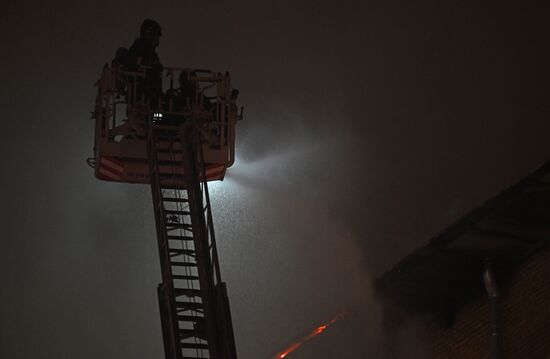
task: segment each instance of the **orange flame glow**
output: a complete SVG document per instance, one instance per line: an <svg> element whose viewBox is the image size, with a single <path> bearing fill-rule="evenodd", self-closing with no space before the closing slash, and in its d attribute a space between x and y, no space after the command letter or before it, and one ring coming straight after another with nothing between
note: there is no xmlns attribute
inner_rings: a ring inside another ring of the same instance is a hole
<svg viewBox="0 0 550 359"><path fill-rule="evenodd" d="M282 359L286 357L291 353L298 349L302 345L306 342L314 338L325 331L330 325L334 323L344 315L344 313L340 313L328 322L321 325L317 327L312 331L308 334L302 338L274 356L273 359Z"/></svg>

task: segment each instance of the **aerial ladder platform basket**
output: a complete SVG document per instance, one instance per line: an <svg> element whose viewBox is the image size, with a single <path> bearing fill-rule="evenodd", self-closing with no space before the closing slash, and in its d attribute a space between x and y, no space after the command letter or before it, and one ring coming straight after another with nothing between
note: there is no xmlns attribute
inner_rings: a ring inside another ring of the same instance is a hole
<svg viewBox="0 0 550 359"><path fill-rule="evenodd" d="M157 289L166 359L237 359L226 286L221 278L207 181L223 179L226 171L235 161L235 124L242 116L235 103L238 91L231 88L229 75L205 70L165 68L159 74L144 66L133 72L114 67L105 66L97 84L98 90L94 112L95 126L94 157L88 160L98 179L107 181L150 184L151 188L162 279Z"/></svg>
<svg viewBox="0 0 550 359"><path fill-rule="evenodd" d="M95 135L94 158L90 160L95 167L95 176L101 180L132 183L150 183L149 160L147 146L147 126L151 125L154 130L177 131L182 124L191 122L200 133L202 152L208 180L223 180L227 168L234 164L235 128L237 120L241 118L236 105L236 90L231 88L229 73L217 73L207 70L165 68L160 75L167 91L159 91L153 99L147 97L143 90L148 80L147 69L142 66L141 71L131 72L105 66L97 83L98 89L94 114L95 122ZM160 154L159 161L162 169L170 163L168 154ZM183 78L185 81L187 95L184 99L177 87ZM167 141L161 141L158 146L165 147L169 145ZM179 144L175 143L174 150L180 151Z"/></svg>

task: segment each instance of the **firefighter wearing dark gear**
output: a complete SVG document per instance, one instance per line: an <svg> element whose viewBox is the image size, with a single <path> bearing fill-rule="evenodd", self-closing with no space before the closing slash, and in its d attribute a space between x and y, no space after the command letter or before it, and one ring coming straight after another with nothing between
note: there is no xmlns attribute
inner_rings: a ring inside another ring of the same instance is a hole
<svg viewBox="0 0 550 359"><path fill-rule="evenodd" d="M164 97L165 99L165 106L164 110L167 112L174 112L172 113L165 113L163 116L163 122L173 124L180 123L185 120L179 113L190 110L190 105L194 98L195 91L195 87L189 78L190 74L186 71L182 71L178 79L179 83L179 87L176 89L168 89Z"/></svg>
<svg viewBox="0 0 550 359"><path fill-rule="evenodd" d="M177 98L176 103L180 108L189 107L194 100L195 96L195 84L191 82L190 77L196 74L192 72L190 73L184 71L180 74L179 79L179 85L178 94Z"/></svg>
<svg viewBox="0 0 550 359"><path fill-rule="evenodd" d="M163 67L156 52L159 43L159 39L162 34L160 25L155 20L147 19L143 21L140 30L140 37L136 39L128 51L127 64L126 68L130 71L139 71L142 66L145 70L145 79L142 84L136 85L143 88L137 93L142 92L146 100L148 100L154 110L158 107L158 102L162 92L162 80L161 76Z"/></svg>
<svg viewBox="0 0 550 359"><path fill-rule="evenodd" d="M116 51L115 56L111 62L111 67L115 68L119 69L118 68L126 65L128 61L128 49L123 47L119 47Z"/></svg>

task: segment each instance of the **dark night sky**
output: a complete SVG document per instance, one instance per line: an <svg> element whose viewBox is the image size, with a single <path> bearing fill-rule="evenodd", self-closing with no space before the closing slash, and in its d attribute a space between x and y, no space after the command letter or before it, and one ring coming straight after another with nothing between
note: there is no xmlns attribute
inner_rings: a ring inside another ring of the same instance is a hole
<svg viewBox="0 0 550 359"><path fill-rule="evenodd" d="M2 133L2 237L0 241L0 358L163 358L155 288L160 278L149 187L98 182L84 162L93 146L93 124L89 117L95 94L93 85L103 64L111 59L117 46L130 46L144 17L153 17L164 27L159 52L164 65L230 70L246 113L238 129L238 160L223 183L212 185L222 270L228 284L239 358L265 359L344 308L349 315L288 358L379 358L383 341L379 304L372 299L371 280L460 216L525 175L550 157L550 58L548 48L550 6L527 2L482 4L478 1L364 1L360 2L254 1L159 1L30 2L23 0L4 5L0 16ZM424 357L423 345L412 329L391 339L405 348L403 358Z"/></svg>

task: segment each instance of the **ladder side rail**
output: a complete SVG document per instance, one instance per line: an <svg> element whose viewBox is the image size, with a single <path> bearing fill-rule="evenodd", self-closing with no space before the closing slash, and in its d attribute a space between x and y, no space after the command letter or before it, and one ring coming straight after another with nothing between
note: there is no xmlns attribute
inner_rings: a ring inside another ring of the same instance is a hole
<svg viewBox="0 0 550 359"><path fill-rule="evenodd" d="M212 209L210 200L204 155L202 140L198 132L198 149L199 160L203 197L206 204L203 208L203 215L206 214L207 233L212 265L216 277L214 283L215 283L216 315L219 346L221 358L226 359L237 359L235 342L226 284L222 281L213 222Z"/></svg>
<svg viewBox="0 0 550 359"><path fill-rule="evenodd" d="M205 208L207 219L207 228L209 239L209 247L211 250L211 262L216 276L215 283L216 300L217 322L217 327L219 336L220 350L223 359L237 359L235 341L229 302L226 284L222 281L213 222L212 209L209 195L208 182L206 178L206 168L201 143L199 152L202 166L203 191L206 204Z"/></svg>
<svg viewBox="0 0 550 359"><path fill-rule="evenodd" d="M206 223L203 211L204 206L197 164L197 138L198 132L192 119L190 123L184 124L180 129L182 144L184 171L186 178L189 203L195 248L197 255L196 260L204 308L205 323L205 333L208 339L210 354L210 358L217 359L222 359L217 329L218 325L217 315L215 301L216 301L214 275L212 268Z"/></svg>
<svg viewBox="0 0 550 359"><path fill-rule="evenodd" d="M224 359L237 359L236 348L232 323L229 301L226 284L224 282L220 282L217 286L216 290L217 300L218 320L221 339L221 345Z"/></svg>
<svg viewBox="0 0 550 359"><path fill-rule="evenodd" d="M198 144L201 168L199 169L202 180L202 191L205 203L203 208L203 212L206 212L206 219L207 231L208 245L211 251L211 262L215 275L214 284L216 285L222 281L217 249L211 206L206 170L202 140L199 138L199 146Z"/></svg>

